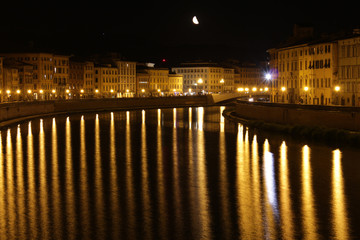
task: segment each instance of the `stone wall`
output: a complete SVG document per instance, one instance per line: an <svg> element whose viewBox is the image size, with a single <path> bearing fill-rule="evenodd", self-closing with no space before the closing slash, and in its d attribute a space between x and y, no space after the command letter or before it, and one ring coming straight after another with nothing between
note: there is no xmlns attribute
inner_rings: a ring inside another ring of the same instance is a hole
<svg viewBox="0 0 360 240"><path fill-rule="evenodd" d="M160 108L171 107L202 106L206 106L213 103L212 98L208 96L193 96L191 97L171 97L149 98L122 98L110 99L106 98L100 99L89 99L53 101L42 101L24 102L6 103L0 104L0 127L6 125L11 120L15 121L22 118L34 116L62 113L84 112L93 111L119 110L126 109Z"/></svg>
<svg viewBox="0 0 360 240"><path fill-rule="evenodd" d="M241 101L237 101L236 108L236 113L237 115L246 119L259 120L273 123L294 125L315 126L320 126L344 129L356 131L360 131L360 108L348 107L322 106L304 105L288 104L266 103Z"/></svg>

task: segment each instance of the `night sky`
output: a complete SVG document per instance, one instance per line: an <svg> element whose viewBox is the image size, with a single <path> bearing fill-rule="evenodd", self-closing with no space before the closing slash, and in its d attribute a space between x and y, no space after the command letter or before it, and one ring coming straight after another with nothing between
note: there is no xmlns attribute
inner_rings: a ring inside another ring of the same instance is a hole
<svg viewBox="0 0 360 240"><path fill-rule="evenodd" d="M21 3L15 2L1 8L0 20L1 40L1 51L19 51L31 49L40 50L49 50L80 55L105 52L119 52L129 59L141 61L155 61L164 58L171 62L187 60L215 60L234 59L257 62L265 59L265 53L267 49L274 47L292 34L292 28L295 23L310 24L314 26L317 32L333 32L345 28L350 29L360 24L357 9L351 2L347 3L343 1L335 4L330 2L322 3L307 2L289 1L285 3L273 1L233 1L199 2L169 1L165 2L153 1L122 1L114 2L110 1L64 2L42 2L38 3L31 1ZM195 14L201 23L195 26L191 21Z"/></svg>

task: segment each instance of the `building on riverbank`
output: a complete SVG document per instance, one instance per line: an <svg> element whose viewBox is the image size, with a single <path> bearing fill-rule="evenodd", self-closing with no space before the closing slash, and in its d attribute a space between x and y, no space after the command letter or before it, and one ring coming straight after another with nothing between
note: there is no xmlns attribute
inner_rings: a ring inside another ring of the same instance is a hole
<svg viewBox="0 0 360 240"><path fill-rule="evenodd" d="M271 76L270 82L268 83L271 88L271 102L308 104L319 105L335 105L360 106L360 97L359 93L360 89L360 40L359 31L355 31L351 33L329 35L315 36L311 27L303 27L295 26L293 36L277 47L268 50L270 57L269 64Z"/></svg>

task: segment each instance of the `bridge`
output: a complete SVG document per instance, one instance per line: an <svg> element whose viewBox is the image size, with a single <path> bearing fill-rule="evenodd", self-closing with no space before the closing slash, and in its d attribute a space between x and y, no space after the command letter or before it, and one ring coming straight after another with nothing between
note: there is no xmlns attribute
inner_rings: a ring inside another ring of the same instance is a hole
<svg viewBox="0 0 360 240"><path fill-rule="evenodd" d="M268 93L243 93L245 92L241 93L237 92L238 93L228 93L214 94L210 95L214 104L219 103L220 103L236 99L244 100L257 101L268 101L270 94Z"/></svg>

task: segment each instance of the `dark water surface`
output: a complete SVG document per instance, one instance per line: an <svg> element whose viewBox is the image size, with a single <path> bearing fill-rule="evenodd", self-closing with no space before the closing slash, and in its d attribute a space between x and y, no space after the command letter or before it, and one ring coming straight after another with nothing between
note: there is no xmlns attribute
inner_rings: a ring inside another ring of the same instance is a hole
<svg viewBox="0 0 360 240"><path fill-rule="evenodd" d="M35 119L7 129L2 129L0 135L0 239L202 239L360 239L360 149L348 148L333 148L320 144L308 143L259 132L224 120L221 115L224 107L200 108L161 109L63 116L53 118Z"/></svg>

